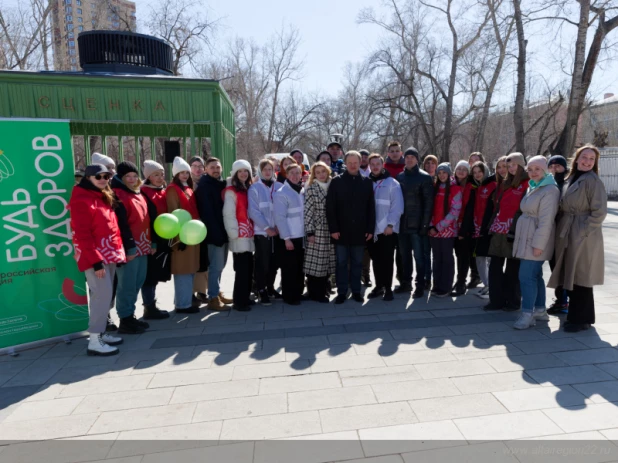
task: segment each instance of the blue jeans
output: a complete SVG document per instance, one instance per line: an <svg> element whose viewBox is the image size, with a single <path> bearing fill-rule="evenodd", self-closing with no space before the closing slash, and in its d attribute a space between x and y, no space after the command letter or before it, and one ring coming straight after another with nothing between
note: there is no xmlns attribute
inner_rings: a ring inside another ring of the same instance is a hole
<svg viewBox="0 0 618 463"><path fill-rule="evenodd" d="M211 299L218 296L220 292L220 286L221 274L227 263L228 251L228 243L222 246L216 246L208 243L209 270L208 268L208 297Z"/></svg>
<svg viewBox="0 0 618 463"><path fill-rule="evenodd" d="M522 304L521 306L522 312L533 312L535 308L544 308L546 301L546 292L542 269L543 261L535 261L522 259L520 262L519 276L522 298Z"/></svg>
<svg viewBox="0 0 618 463"><path fill-rule="evenodd" d="M185 309L192 307L193 285L194 274L173 274L175 292L174 299L175 308Z"/></svg>
<svg viewBox="0 0 618 463"><path fill-rule="evenodd" d="M338 295L347 295L349 286L353 293L361 293L361 283L362 263L365 246L335 245L336 255L336 282Z"/></svg>
<svg viewBox="0 0 618 463"><path fill-rule="evenodd" d="M116 308L119 318L123 318L130 317L134 315L139 292L146 278L148 258L147 256L139 256L117 268L118 283L116 297Z"/></svg>
<svg viewBox="0 0 618 463"><path fill-rule="evenodd" d="M416 233L399 233L399 246L402 259L403 268L401 284L406 285L411 284L413 269L412 252L416 266L416 285L423 285L426 277L425 256L425 249L424 242L427 238Z"/></svg>
<svg viewBox="0 0 618 463"><path fill-rule="evenodd" d="M147 306L152 304L155 303L156 299L156 289L157 285L153 285L144 285L141 290L143 305Z"/></svg>

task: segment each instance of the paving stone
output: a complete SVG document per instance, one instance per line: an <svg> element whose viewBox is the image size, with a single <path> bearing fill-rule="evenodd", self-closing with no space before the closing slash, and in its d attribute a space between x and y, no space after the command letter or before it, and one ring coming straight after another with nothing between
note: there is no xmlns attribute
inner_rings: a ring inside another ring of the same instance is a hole
<svg viewBox="0 0 618 463"><path fill-rule="evenodd" d="M269 341L256 341L254 342L230 342L214 344L208 344L194 347L193 354L198 355L209 352L219 354L242 352L246 351L250 352L262 350L263 343Z"/></svg>
<svg viewBox="0 0 618 463"><path fill-rule="evenodd" d="M530 388L538 384L535 381L524 373L518 372L508 372L504 373L487 374L479 376L474 376L454 378L452 380L455 386L460 390L462 394L467 394L491 392L503 391Z"/></svg>
<svg viewBox="0 0 618 463"><path fill-rule="evenodd" d="M415 339L410 339L394 341L387 341L379 339L370 342L366 344L352 344L352 346L358 355L377 354L387 357L398 352L403 352L415 350L427 350L422 338L417 338Z"/></svg>
<svg viewBox="0 0 618 463"><path fill-rule="evenodd" d="M378 403L372 389L368 386L360 386L358 387L348 387L325 390L298 392L288 394L289 412L313 410L320 410L332 408L347 407L360 405L373 404Z"/></svg>
<svg viewBox="0 0 618 463"><path fill-rule="evenodd" d="M79 382L66 385L59 393L57 397L71 397L127 391L145 390L153 379L154 375L149 374L132 376L105 378L94 378Z"/></svg>
<svg viewBox="0 0 618 463"><path fill-rule="evenodd" d="M0 387L7 382L16 375L34 362L34 360L22 360L24 361L2 362L0 364Z"/></svg>
<svg viewBox="0 0 618 463"><path fill-rule="evenodd" d="M385 426L401 424L414 423L418 421L407 402L394 402L396 403L366 405L320 410L320 415L323 432L333 432L369 428L377 426Z"/></svg>
<svg viewBox="0 0 618 463"><path fill-rule="evenodd" d="M333 345L338 344L365 344L377 340L394 340L389 331L375 331L373 332L366 332L350 333L330 335L328 337L328 342Z"/></svg>
<svg viewBox="0 0 618 463"><path fill-rule="evenodd" d="M497 344L514 343L518 347L517 342L523 342L530 343L528 342L547 340L548 338L536 330L525 330L521 331L513 330L512 331L493 333L481 333L480 336L490 344Z"/></svg>
<svg viewBox="0 0 618 463"><path fill-rule="evenodd" d="M259 390L259 379L231 381L227 382L223 385L219 383L201 384L175 387L169 404L198 402L202 401L206 398L209 400L215 400L242 397L254 396L258 394Z"/></svg>
<svg viewBox="0 0 618 463"><path fill-rule="evenodd" d="M448 378L462 376L482 375L489 373L495 373L496 370L485 360L482 359L478 360L472 360L462 361L458 360L447 362L441 362L433 364L422 364L416 365L417 372L425 379Z"/></svg>
<svg viewBox="0 0 618 463"><path fill-rule="evenodd" d="M618 349L607 347L608 348L588 349L579 351L561 352L554 354L569 365L583 365L618 362Z"/></svg>
<svg viewBox="0 0 618 463"><path fill-rule="evenodd" d="M403 340L413 338L418 338L440 336L452 336L453 332L448 328L444 326L436 326L440 322L431 320L433 323L437 324L431 327L427 327L403 329L391 329L391 333L394 339L399 340Z"/></svg>
<svg viewBox="0 0 618 463"><path fill-rule="evenodd" d="M457 418L506 413L507 411L493 395L487 394L473 394L461 396L443 397L408 401L419 421L436 421L447 420Z"/></svg>
<svg viewBox="0 0 618 463"><path fill-rule="evenodd" d="M478 417L454 419L454 422L468 440L502 440L534 437L545 435L559 434L563 431L556 424L540 411L527 411L523 412L508 413Z"/></svg>
<svg viewBox="0 0 618 463"><path fill-rule="evenodd" d="M455 461L462 463L490 462L501 463L518 463L517 458L511 453L503 442L492 442L470 445L460 445L455 447L434 449L430 450L406 453L405 452L402 456L405 463L429 463Z"/></svg>
<svg viewBox="0 0 618 463"><path fill-rule="evenodd" d="M469 360L504 357L511 356L521 355L524 353L512 344L507 344L505 345L491 345L471 346L464 348L449 348L448 350L459 360Z"/></svg>
<svg viewBox="0 0 618 463"><path fill-rule="evenodd" d="M323 373L316 374L297 376L273 378L264 378L260 380L260 394L266 394L286 392L294 392L314 390L328 389L341 387L341 383L337 373Z"/></svg>
<svg viewBox="0 0 618 463"><path fill-rule="evenodd" d="M21 403L9 416L4 419L4 423L9 423L19 421L36 420L46 418L58 417L71 415L78 405L85 398L81 397L68 398L33 402Z"/></svg>
<svg viewBox="0 0 618 463"><path fill-rule="evenodd" d="M537 341L519 342L515 342L514 346L525 353L529 354L550 353L554 353L563 351L567 351L584 349L585 345L577 339L566 338L564 339L549 339Z"/></svg>
<svg viewBox="0 0 618 463"><path fill-rule="evenodd" d="M245 417L287 413L288 409L287 394L269 394L250 397L237 397L229 399L214 400L202 401L198 403L193 418L193 422L225 420Z"/></svg>
<svg viewBox="0 0 618 463"><path fill-rule="evenodd" d="M339 372L343 386L346 387L365 385L421 380L422 378L413 365L405 365L401 366L352 370L345 370Z"/></svg>
<svg viewBox="0 0 618 463"><path fill-rule="evenodd" d="M14 422L6 422L0 423L0 435L5 444L11 441L19 441L38 440L55 439L73 436L80 436L86 434L92 426L99 415L97 414L86 414L79 415L56 417Z"/></svg>
<svg viewBox="0 0 618 463"><path fill-rule="evenodd" d="M286 349L298 347L315 346L328 346L329 342L327 336L303 336L299 337L290 337L283 339L272 339L263 341L263 348L266 350L273 350Z"/></svg>
<svg viewBox="0 0 618 463"><path fill-rule="evenodd" d="M4 446L0 452L0 460L4 462L19 463L28 463L38 461L45 461L45 463L76 463L85 461L85 459L92 460L102 460L106 458L117 434L113 434L113 439L106 436L98 436L97 440L91 439L87 441L76 438L29 442L20 443Z"/></svg>
<svg viewBox="0 0 618 463"><path fill-rule="evenodd" d="M570 386L565 385L558 387L549 387L525 389L508 391L494 392L493 395L511 412L525 411L559 407L574 406L585 406L585 397Z"/></svg>
<svg viewBox="0 0 618 463"><path fill-rule="evenodd" d="M235 444L215 446L211 446L204 448L197 448L150 454L144 456L141 463L168 463L173 461L175 463L193 463L198 461L209 462L253 463L254 442L243 442Z"/></svg>
<svg viewBox="0 0 618 463"><path fill-rule="evenodd" d="M30 386L37 385L41 385L47 382L52 377L72 359L68 357L59 358L39 359L34 361L16 374L10 379L4 383L3 387Z"/></svg>
<svg viewBox="0 0 618 463"><path fill-rule="evenodd" d="M195 384L212 383L232 380L233 368L229 368L205 369L200 370L178 371L173 371L165 373L156 373L147 388L154 388L176 386L181 386Z"/></svg>
<svg viewBox="0 0 618 463"><path fill-rule="evenodd" d="M566 432L570 433L575 432L606 429L618 427L618 413L616 413L616 404L612 403L605 403L601 404L590 404L585 407L564 407L545 410L542 412Z"/></svg>
<svg viewBox="0 0 618 463"><path fill-rule="evenodd" d="M357 354L356 350L351 346L345 349L339 349L336 347L345 347L345 345L340 345L336 346L322 346L318 348L312 347L308 347L290 348L285 350L285 360L289 362L299 359L313 360L318 359L331 359L356 356ZM312 362L313 365L316 362Z"/></svg>
<svg viewBox="0 0 618 463"><path fill-rule="evenodd" d="M93 413L99 413L109 411L127 410L136 408L160 406L169 404L175 388L158 388L135 391L125 391L121 392L90 395L86 396L76 408L72 414Z"/></svg>
<svg viewBox="0 0 618 463"><path fill-rule="evenodd" d="M489 323L482 323L480 324L476 323L460 325L456 325L448 326L455 334L460 335L470 334L485 333L501 332L508 331L512 330L512 327L505 323L499 322L491 322Z"/></svg>
<svg viewBox="0 0 618 463"><path fill-rule="evenodd" d="M616 347L618 344L618 334L602 334L598 336L594 336L578 338L577 340L581 343L590 348L594 349L608 347ZM595 305L595 312L597 308Z"/></svg>
<svg viewBox="0 0 618 463"><path fill-rule="evenodd" d="M461 395L459 391L451 379L445 378L440 379L433 379L392 383L375 384L371 386L377 398L379 403L428 398L455 396Z"/></svg>
<svg viewBox="0 0 618 463"><path fill-rule="evenodd" d="M614 380L613 381L595 382L591 383L577 384L572 386L578 391L595 403L618 402L618 381ZM564 404L567 405L577 405L575 404Z"/></svg>
<svg viewBox="0 0 618 463"><path fill-rule="evenodd" d="M246 418L233 419L224 421L220 439L223 440L250 440L269 439L298 436L321 433L320 417L317 411L309 411L305 412L289 413Z"/></svg>
<svg viewBox="0 0 618 463"><path fill-rule="evenodd" d="M550 368L535 370L529 370L525 373L544 386L585 383L611 380L615 379L594 365L582 365L580 366Z"/></svg>
<svg viewBox="0 0 618 463"><path fill-rule="evenodd" d="M245 365L259 365L286 361L286 356L283 350L276 352L269 352L261 350L256 351L221 354L214 356L211 368L220 367L233 367ZM211 355L213 354L207 351L206 355Z"/></svg>
<svg viewBox="0 0 618 463"><path fill-rule="evenodd" d="M559 359L557 354L542 353L542 354L519 355L515 356L486 359L488 363L498 372L504 372L526 370L546 368L568 366L565 362Z"/></svg>
<svg viewBox="0 0 618 463"><path fill-rule="evenodd" d="M118 411L103 412L96 421L88 433L89 434L97 434L110 432L131 430L191 423L194 412L196 408L196 403L190 404L177 404L155 407L147 407Z"/></svg>
<svg viewBox="0 0 618 463"><path fill-rule="evenodd" d="M447 350L424 350L422 351L416 351L398 352L388 357L384 358L385 363L389 366L393 366L411 364L417 364L453 361L457 359Z"/></svg>
<svg viewBox="0 0 618 463"><path fill-rule="evenodd" d="M357 356L334 358L316 360L311 367L311 373L320 373L334 371L340 371L367 368L377 368L385 366L384 360L379 355L357 355Z"/></svg>

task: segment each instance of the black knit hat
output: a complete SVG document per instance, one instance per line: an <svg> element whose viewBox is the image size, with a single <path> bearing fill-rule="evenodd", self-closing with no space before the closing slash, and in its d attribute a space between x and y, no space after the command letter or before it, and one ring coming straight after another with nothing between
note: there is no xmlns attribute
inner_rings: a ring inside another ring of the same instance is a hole
<svg viewBox="0 0 618 463"><path fill-rule="evenodd" d="M138 170L135 164L129 161L123 161L117 165L117 169L116 170L119 178L122 179L126 174L130 173L134 173L138 175L139 175Z"/></svg>
<svg viewBox="0 0 618 463"><path fill-rule="evenodd" d="M408 147L404 153L404 158L409 155L415 156L416 157L418 161L420 161L420 157L418 151L415 147Z"/></svg>
<svg viewBox="0 0 618 463"><path fill-rule="evenodd" d="M84 175L86 177L95 176L99 174L105 173L109 173L109 171L104 165L100 164L91 164L93 165L88 165L85 170Z"/></svg>
<svg viewBox="0 0 618 463"><path fill-rule="evenodd" d="M560 155L554 155L549 158L548 163L548 167L554 164L562 165L565 169L569 168L567 166L567 159Z"/></svg>
<svg viewBox="0 0 618 463"><path fill-rule="evenodd" d="M325 151L320 152L316 158L318 160L323 155L328 155L330 159L330 163L332 164L333 160L332 156L329 151L323 150Z"/></svg>
<svg viewBox="0 0 618 463"><path fill-rule="evenodd" d="M361 156L370 156L370 152L369 151L365 149L361 149L360 151L359 149L359 154L361 154Z"/></svg>

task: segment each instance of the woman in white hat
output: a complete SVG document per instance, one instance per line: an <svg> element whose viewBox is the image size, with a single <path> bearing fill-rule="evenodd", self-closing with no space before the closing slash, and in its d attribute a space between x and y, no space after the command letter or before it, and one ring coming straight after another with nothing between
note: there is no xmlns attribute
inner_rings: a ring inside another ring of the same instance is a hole
<svg viewBox="0 0 618 463"><path fill-rule="evenodd" d="M229 248L233 255L233 263L235 274L233 297L233 307L239 311L249 311L255 303L250 299L253 273L253 254L255 250L254 239L254 225L248 214L248 190L252 183L252 168L247 160L236 160L233 165L230 178L227 179L227 186L224 190L224 201L223 212L224 224L229 240Z"/></svg>
<svg viewBox="0 0 618 463"><path fill-rule="evenodd" d="M183 243L176 237L172 246L171 271L174 277L175 297L175 309L177 313L199 313L199 305L193 302L193 283L194 275L198 271L200 263L200 245L187 245ZM187 210L195 220L199 219L199 215L196 201L193 191L194 184L191 178L191 169L188 163L180 157L175 157L172 168L173 178L166 191L167 210L170 213L177 209Z"/></svg>

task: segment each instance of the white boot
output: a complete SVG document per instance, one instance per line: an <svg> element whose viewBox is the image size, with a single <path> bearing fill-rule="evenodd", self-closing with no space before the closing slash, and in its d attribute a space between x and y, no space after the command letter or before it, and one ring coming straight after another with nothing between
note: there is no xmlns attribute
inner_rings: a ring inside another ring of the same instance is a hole
<svg viewBox="0 0 618 463"><path fill-rule="evenodd" d="M123 339L120 337L110 335L112 334L105 333L103 334L102 335L102 341L111 346L115 346L119 345L123 343Z"/></svg>
<svg viewBox="0 0 618 463"><path fill-rule="evenodd" d="M542 308L535 308L533 313L534 315L534 319L540 321L549 321L549 318L550 319L545 307L540 307Z"/></svg>
<svg viewBox="0 0 618 463"><path fill-rule="evenodd" d="M107 344L103 341L103 337L101 333L91 333L87 351L88 356L110 356L118 354L118 349Z"/></svg>
<svg viewBox="0 0 618 463"><path fill-rule="evenodd" d="M536 326L536 321L532 312L523 312L515 322L513 326L515 330L516 329L520 330L527 329L532 326Z"/></svg>

